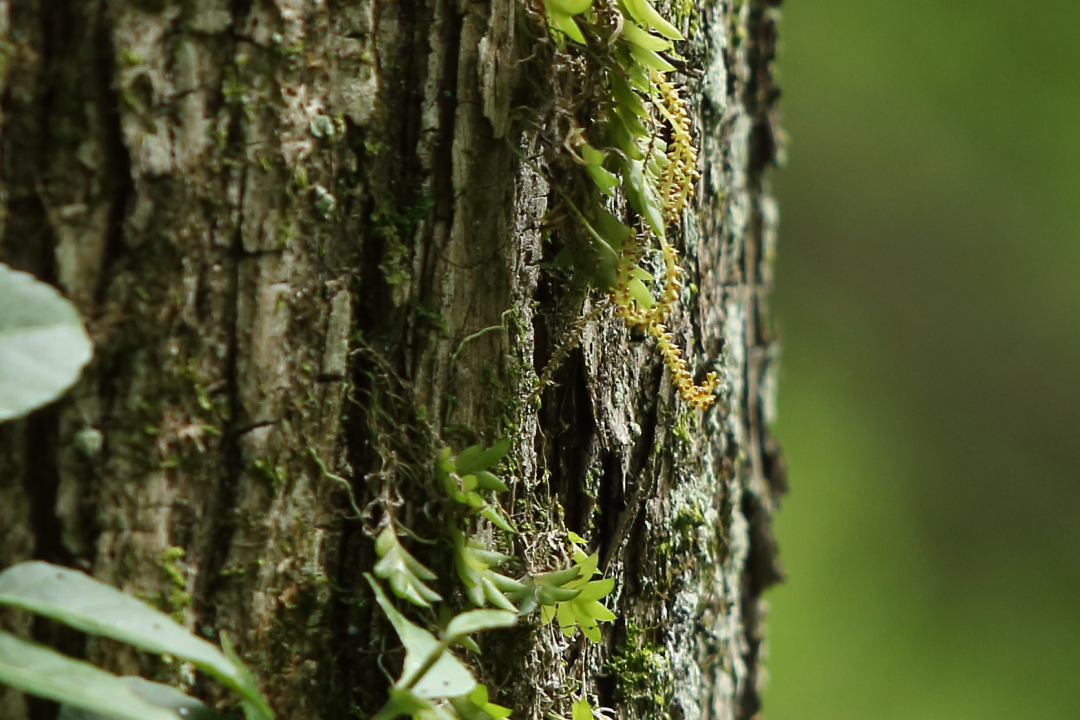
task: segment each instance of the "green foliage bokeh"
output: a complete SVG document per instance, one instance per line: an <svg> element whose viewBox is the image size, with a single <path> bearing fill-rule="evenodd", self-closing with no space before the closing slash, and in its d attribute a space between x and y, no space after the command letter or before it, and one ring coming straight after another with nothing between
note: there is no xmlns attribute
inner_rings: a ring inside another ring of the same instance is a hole
<svg viewBox="0 0 1080 720"><path fill-rule="evenodd" d="M1080 386L1076 360L1080 349L1080 41L1080 3L1070 0L1035 2L791 0L784 7L781 62L784 124L791 136L788 167L774 176L783 214L774 305L784 342L778 433L787 453L792 489L776 522L789 584L770 592L770 685L764 698L769 720L894 720L1071 718L1080 713L1080 613L1076 610L1080 578L1080 441Z"/></svg>

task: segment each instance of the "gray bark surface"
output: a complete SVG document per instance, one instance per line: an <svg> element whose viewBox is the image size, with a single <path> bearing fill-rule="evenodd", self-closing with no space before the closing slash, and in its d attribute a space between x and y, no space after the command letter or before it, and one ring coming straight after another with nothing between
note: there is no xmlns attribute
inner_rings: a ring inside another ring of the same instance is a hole
<svg viewBox="0 0 1080 720"><path fill-rule="evenodd" d="M527 625L488 637L478 672L518 720L566 715L578 686L622 717L749 718L757 714L762 662L763 589L780 577L769 525L784 483L780 454L770 436L776 348L766 311L777 217L765 172L777 155L774 1L681 3L671 14L690 38L684 52L703 76L686 80L702 140L702 185L680 241L684 267L697 288L670 323L695 369L721 372L723 397L703 414L679 401L656 350L604 311L581 323L597 301L554 281L545 266L544 214L555 205L549 181L518 159L538 156L544 137L515 120L538 72L521 8L514 0L63 0L0 0L0 260L56 284L78 305L97 347L94 362L66 400L0 429L0 568L34 557L78 567L156 604L208 638L228 632L282 719L310 720L370 714L382 703L396 640L378 616L361 576L375 564L371 535L388 507L420 536L437 537L441 526L430 505L436 449L512 436L510 511L522 531L511 549L531 571L552 569L566 528L588 536L618 583L609 603L618 615L597 647L566 639L552 626ZM176 667L109 643L89 643L11 613L0 623L120 671L174 682L225 707L227 696ZM580 336L538 403L523 402L556 346ZM0 718L49 718L50 708L0 688ZM433 568L450 567L445 546L411 546ZM341 481L348 481L364 516L357 518Z"/></svg>

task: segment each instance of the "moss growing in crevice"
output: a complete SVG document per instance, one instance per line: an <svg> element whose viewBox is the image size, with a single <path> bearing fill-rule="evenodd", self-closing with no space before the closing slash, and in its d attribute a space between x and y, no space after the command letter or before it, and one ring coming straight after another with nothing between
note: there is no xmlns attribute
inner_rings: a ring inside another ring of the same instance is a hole
<svg viewBox="0 0 1080 720"><path fill-rule="evenodd" d="M674 681L670 659L665 648L648 640L646 631L641 629L632 621L627 620L624 642L617 646L608 664L608 674L614 680L615 700L619 703L633 703L640 711L637 717L655 717L666 714L673 693Z"/></svg>

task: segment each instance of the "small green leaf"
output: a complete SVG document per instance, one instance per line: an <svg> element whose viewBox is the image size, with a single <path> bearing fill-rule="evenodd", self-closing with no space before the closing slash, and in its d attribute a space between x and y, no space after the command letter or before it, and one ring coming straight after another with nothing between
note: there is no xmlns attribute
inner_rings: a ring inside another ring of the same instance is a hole
<svg viewBox="0 0 1080 720"><path fill-rule="evenodd" d="M642 281L636 278L632 278L626 285L632 299L638 303L642 308L649 309L654 305L654 300L649 290Z"/></svg>
<svg viewBox="0 0 1080 720"><path fill-rule="evenodd" d="M457 470L452 455L452 450L448 447L444 447L438 452L437 465L438 469L444 473L455 473Z"/></svg>
<svg viewBox="0 0 1080 720"><path fill-rule="evenodd" d="M627 199L631 206L645 221L657 236L661 238L665 238L665 226L662 215L659 201L655 194L654 186L646 180L642 161L631 160L626 163L627 171L624 175L627 179L626 188Z"/></svg>
<svg viewBox="0 0 1080 720"><path fill-rule="evenodd" d="M575 598L581 593L581 590L568 588L556 587L541 587L538 594L538 597L542 605L554 605L560 602L566 602Z"/></svg>
<svg viewBox="0 0 1080 720"><path fill-rule="evenodd" d="M685 38L679 30L659 14L648 0L622 0L622 3L632 17L639 23L646 28L654 30L664 36L673 40L681 40Z"/></svg>
<svg viewBox="0 0 1080 720"><path fill-rule="evenodd" d="M652 35L642 28L632 22L624 22L622 30L623 36L631 43L641 48L651 51L659 52L668 50L672 45L671 41L663 38Z"/></svg>
<svg viewBox="0 0 1080 720"><path fill-rule="evenodd" d="M578 149L581 155L586 164L599 166L602 165L606 158L606 155L601 151L586 143Z"/></svg>
<svg viewBox="0 0 1080 720"><path fill-rule="evenodd" d="M518 608L512 604L503 592L494 581L493 577L502 577L493 572L489 572L481 576L480 580L480 584L483 590L484 596L492 605L517 615Z"/></svg>
<svg viewBox="0 0 1080 720"><path fill-rule="evenodd" d="M587 165L585 169L599 190L606 195L610 196L614 196L614 189L618 187L621 183L620 178L604 168L598 165Z"/></svg>
<svg viewBox="0 0 1080 720"><path fill-rule="evenodd" d="M507 628L513 626L517 623L517 613L503 610L473 610L458 615L452 619L446 629L446 636L455 639L459 637L486 630Z"/></svg>
<svg viewBox="0 0 1080 720"><path fill-rule="evenodd" d="M92 344L84 328L77 309L51 286L0 262L0 422L20 417L56 399L75 383L92 354Z"/></svg>
<svg viewBox="0 0 1080 720"><path fill-rule="evenodd" d="M480 515L484 517L501 529L509 533L516 533L516 530L510 522L502 513L501 509L494 505L488 504L480 511Z"/></svg>
<svg viewBox="0 0 1080 720"><path fill-rule="evenodd" d="M620 74L614 73L609 75L609 84L613 95L617 101L617 107L621 110L630 112L643 119L647 119L649 115L640 95L632 89L628 80Z"/></svg>
<svg viewBox="0 0 1080 720"><path fill-rule="evenodd" d="M424 584L424 580L430 581L438 578L435 574L411 555L400 542L391 524L386 526L375 541L376 552L381 558L373 569L375 576L388 580L394 594L419 606L429 607L431 603L441 601L441 596Z"/></svg>
<svg viewBox="0 0 1080 720"><path fill-rule="evenodd" d="M166 615L110 586L80 572L38 561L17 564L0 573L0 605L10 605L51 618L85 632L118 640L157 654L169 654L192 663L252 703L261 717L272 718L273 714L261 695L253 678L242 663L228 657L209 642L190 633Z"/></svg>
<svg viewBox="0 0 1080 720"><path fill-rule="evenodd" d="M631 44L630 51L634 58L646 67L661 72L672 72L677 69L655 52L644 48L638 45Z"/></svg>
<svg viewBox="0 0 1080 720"><path fill-rule="evenodd" d="M550 25L556 30L564 34L568 37L583 45L587 43L580 28L572 17L548 7L547 17Z"/></svg>
<svg viewBox="0 0 1080 720"><path fill-rule="evenodd" d="M467 474L482 470L487 470L504 458L510 449L511 443L511 438L502 438L490 447L486 449L479 445L470 446L461 452L456 459L456 466L458 474Z"/></svg>
<svg viewBox="0 0 1080 720"><path fill-rule="evenodd" d="M474 473L479 485L483 489L499 492L505 492L510 488L497 476L486 470L479 470Z"/></svg>
<svg viewBox="0 0 1080 720"><path fill-rule="evenodd" d="M21 691L116 720L177 720L178 715L170 710L151 704L135 692L124 680L88 663L70 658L48 648L0 631L0 682Z"/></svg>

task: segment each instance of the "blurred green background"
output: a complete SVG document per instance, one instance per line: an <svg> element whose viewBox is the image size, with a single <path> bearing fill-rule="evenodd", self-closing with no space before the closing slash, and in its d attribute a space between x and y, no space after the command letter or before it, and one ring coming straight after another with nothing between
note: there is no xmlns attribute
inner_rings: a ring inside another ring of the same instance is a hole
<svg viewBox="0 0 1080 720"><path fill-rule="evenodd" d="M1080 718L1080 437L1080 39L1080 1L787 0L783 9L781 72L783 122L791 137L788 167L774 175L782 220L774 306L784 341L778 434L786 449L792 488L776 524L789 583L770 592L767 720L995 720Z"/></svg>

